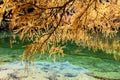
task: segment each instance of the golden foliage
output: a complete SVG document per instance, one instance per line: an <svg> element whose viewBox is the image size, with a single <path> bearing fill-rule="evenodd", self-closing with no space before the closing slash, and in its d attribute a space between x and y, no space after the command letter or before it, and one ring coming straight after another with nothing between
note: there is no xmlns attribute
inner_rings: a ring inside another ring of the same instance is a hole
<svg viewBox="0 0 120 80"><path fill-rule="evenodd" d="M50 55L54 55L54 60L57 52L59 56L61 53L63 56L63 52L62 47L59 46L59 43L63 42L63 44L70 40L74 42L78 45L82 45L82 46L91 48L95 50L99 49L106 50L113 50L119 53L120 51L120 1L118 0L111 0L108 2L104 0L53 0L4 0L4 3L0 5L0 22L4 18L3 15L7 15L7 18L6 18L9 22L9 28L14 34L18 34L20 39L24 41L26 39L32 41L32 43L28 45L24 53L23 54L23 59L24 57L28 58L25 60L29 61L34 58L33 57L36 52L40 51L43 55L45 51L49 51Z"/></svg>

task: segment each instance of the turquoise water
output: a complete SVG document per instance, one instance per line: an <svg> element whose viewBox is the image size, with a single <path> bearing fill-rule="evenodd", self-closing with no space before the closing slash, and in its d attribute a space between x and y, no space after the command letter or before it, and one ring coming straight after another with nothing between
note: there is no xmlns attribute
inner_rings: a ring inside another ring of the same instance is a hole
<svg viewBox="0 0 120 80"><path fill-rule="evenodd" d="M61 57L59 61L59 59L55 60L58 62L65 62L67 61L74 65L85 68L86 69L90 71L92 76L99 78L110 79L117 79L119 80L120 78L120 61L118 61L114 60L113 55L107 54L104 52L100 50L96 51L98 52L94 52L91 50L86 49L88 48L79 47L74 44L68 43L64 49L65 57ZM25 49L26 48L22 47L28 43L24 43L19 41L17 43L13 44L13 48L10 48L9 39L9 37L5 37L7 38L1 38L0 41L0 64L2 65L8 63L8 62L21 61L21 56L20 56L23 52ZM52 58L48 58L47 55L48 57L47 53L43 56L40 58L38 57L40 56L39 53L36 55L35 56L35 61L46 62L51 62L53 61Z"/></svg>

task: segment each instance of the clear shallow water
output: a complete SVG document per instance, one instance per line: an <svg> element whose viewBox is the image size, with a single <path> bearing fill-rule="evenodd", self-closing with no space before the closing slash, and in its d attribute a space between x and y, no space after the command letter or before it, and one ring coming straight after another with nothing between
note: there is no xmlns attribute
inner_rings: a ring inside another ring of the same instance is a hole
<svg viewBox="0 0 120 80"><path fill-rule="evenodd" d="M65 56L66 57L61 57L60 60L56 60L56 61L63 62L69 61L72 64L76 65L80 67L82 67L90 71L93 75L102 78L100 77L104 78L102 79L107 78L112 80L117 79L115 80L120 80L120 61L115 61L113 57L113 55L106 54L105 52L98 50L100 51L94 52L91 50L89 50L86 48L79 47L74 44L72 44L68 43L68 44L64 50ZM20 56L23 52L25 48L21 47L23 46L27 43L22 43L18 41L18 43L13 44L13 48L10 48L9 39L10 38L3 38L1 39L0 40L0 64L12 62L17 61L21 61L21 57ZM48 54L47 56L46 54L40 58L39 57L39 52L36 56L35 54L35 61L46 62L52 62L52 58L48 59L47 58ZM24 74L24 71L20 72L23 74ZM40 77L46 76L44 75ZM15 66L13 67L14 69L15 67ZM33 75L34 77L35 75L35 74ZM12 67L12 65L10 66ZM51 74L53 74L52 72ZM32 74L30 75L32 76ZM23 67L24 69L24 66Z"/></svg>
<svg viewBox="0 0 120 80"><path fill-rule="evenodd" d="M88 76L85 74L89 74L89 71L88 70L78 66L73 65L68 62L34 62L34 66L33 67L30 63L28 70L28 72L25 72L25 64L23 64L20 62L10 62L10 63L3 65L0 66L0 74L3 74L1 75L0 76L0 80L10 80L8 79L13 80L83 80L88 77L84 77L85 75Z"/></svg>

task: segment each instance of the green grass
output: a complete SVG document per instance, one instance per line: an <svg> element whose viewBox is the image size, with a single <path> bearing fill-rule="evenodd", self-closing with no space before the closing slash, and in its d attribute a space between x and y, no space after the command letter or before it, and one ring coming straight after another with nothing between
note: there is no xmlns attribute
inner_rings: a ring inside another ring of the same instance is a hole
<svg viewBox="0 0 120 80"><path fill-rule="evenodd" d="M65 62L63 61L68 61L73 64L79 66L83 67L89 70L94 76L107 78L114 79L120 79L120 61L118 61L114 60L112 53L111 56L109 53L109 55L104 52L100 50L99 50L95 52L91 50L89 50L86 48L81 47L81 46L79 47L74 44L68 43L68 44L64 49L65 57L61 57L60 60L58 59L55 61ZM25 48L21 46L27 45L25 44L27 43L23 43L19 41L19 43L13 44L13 48L10 48L9 39L10 38L4 38L0 39L0 63L1 65L4 64L8 62L17 61L21 61L21 57L20 56L23 52ZM47 53L44 55L40 58L39 59L40 54L35 55L35 61L52 61L52 58L47 58L48 54Z"/></svg>

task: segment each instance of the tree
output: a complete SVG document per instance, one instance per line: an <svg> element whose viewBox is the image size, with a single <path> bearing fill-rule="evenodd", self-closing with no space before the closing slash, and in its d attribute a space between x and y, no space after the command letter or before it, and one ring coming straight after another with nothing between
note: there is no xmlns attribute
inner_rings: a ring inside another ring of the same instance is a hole
<svg viewBox="0 0 120 80"><path fill-rule="evenodd" d="M95 50L100 49L105 50L103 51L108 50L108 51L113 50L117 52L120 52L120 39L119 35L120 31L120 1L118 0L1 0L0 3L1 3L0 8L0 21L6 20L9 25L9 30L11 31L12 35L18 35L20 39L20 40L24 41L25 40L31 41L31 43L27 45L27 47L23 54L23 58L26 58L27 61L34 60L34 55L40 51L43 55L45 51L49 51L50 56L53 56L55 61L55 57L58 53L59 57L62 54L64 57L63 48L60 44L64 45L67 41L72 41L76 43L78 45L82 45L82 46L91 48ZM118 56L120 56L120 53L117 53L115 57L117 59Z"/></svg>

